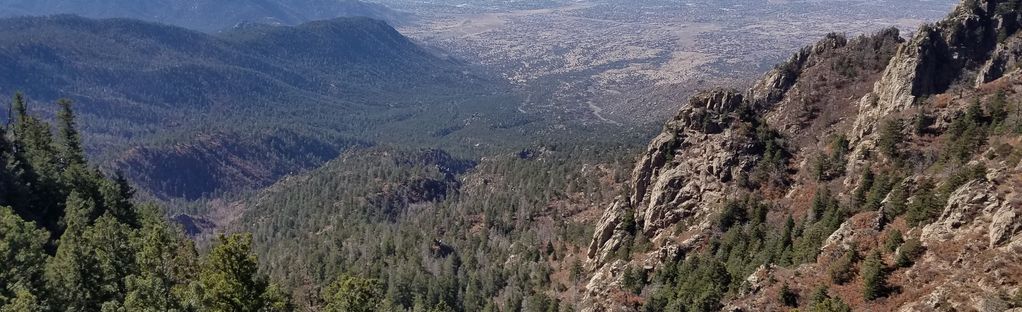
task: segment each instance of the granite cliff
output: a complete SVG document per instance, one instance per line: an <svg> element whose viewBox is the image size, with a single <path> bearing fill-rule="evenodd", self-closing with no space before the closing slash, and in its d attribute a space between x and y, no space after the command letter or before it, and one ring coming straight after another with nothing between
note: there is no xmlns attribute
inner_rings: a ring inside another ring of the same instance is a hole
<svg viewBox="0 0 1022 312"><path fill-rule="evenodd" d="M582 305L586 311L685 310L773 311L800 308L812 311L852 310L949 311L962 310L1001 311L1020 306L1018 291L1022 276L1019 236L1022 231L1022 197L1017 192L1022 171L1022 130L1019 60L1022 55L1022 37L1017 32L1022 20L1017 1L965 1L944 20L923 27L906 40L894 28L854 39L835 34L801 50L744 91L713 89L692 97L639 157L624 195L607 208L598 223L587 254L590 273ZM688 300L685 276L675 276L708 261L720 262L721 289L714 294ZM737 264L733 249L764 256ZM755 233L743 242L741 233Z"/></svg>

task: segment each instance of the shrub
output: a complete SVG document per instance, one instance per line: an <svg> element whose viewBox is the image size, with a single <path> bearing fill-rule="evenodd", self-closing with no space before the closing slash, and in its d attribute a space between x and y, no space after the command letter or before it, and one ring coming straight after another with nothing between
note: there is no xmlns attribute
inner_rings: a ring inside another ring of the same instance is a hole
<svg viewBox="0 0 1022 312"><path fill-rule="evenodd" d="M911 238L902 245L896 256L896 265L899 267L910 267L918 257L922 255L925 250L919 239Z"/></svg>
<svg viewBox="0 0 1022 312"><path fill-rule="evenodd" d="M798 294L791 290L788 284L786 282L782 287L779 295L781 303L789 307L798 307Z"/></svg>
<svg viewBox="0 0 1022 312"><path fill-rule="evenodd" d="M842 285L850 281L854 275L854 266L858 258L858 253L854 248L848 251L840 258L830 266L829 273L831 281L835 284Z"/></svg>
<svg viewBox="0 0 1022 312"><path fill-rule="evenodd" d="M827 286L821 286L813 292L811 303L808 308L808 311L817 312L852 312L851 308L838 297L836 298L829 296Z"/></svg>
<svg viewBox="0 0 1022 312"><path fill-rule="evenodd" d="M913 119L913 130L916 135L923 135L927 133L927 129L933 124L933 118L928 115L925 111L920 110Z"/></svg>
<svg viewBox="0 0 1022 312"><path fill-rule="evenodd" d="M885 241L884 247L886 251L891 252L895 252L898 248L900 246L904 243L903 234L898 230L892 230L888 235Z"/></svg>

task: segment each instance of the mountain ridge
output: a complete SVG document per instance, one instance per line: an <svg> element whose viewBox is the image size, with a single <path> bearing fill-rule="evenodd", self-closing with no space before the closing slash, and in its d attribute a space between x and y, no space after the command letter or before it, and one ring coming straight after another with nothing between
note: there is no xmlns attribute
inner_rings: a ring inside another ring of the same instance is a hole
<svg viewBox="0 0 1022 312"><path fill-rule="evenodd" d="M413 20L410 15L392 10L383 5L355 0L332 1L328 0L272 1L177 1L155 0L129 1L105 1L101 4L91 1L45 0L38 1L6 0L0 2L0 17L25 16L41 16L59 14L76 14L94 18L132 18L174 25L206 32L225 31L246 23L296 25L311 21L341 17L362 16L384 20L392 24L401 24Z"/></svg>
<svg viewBox="0 0 1022 312"><path fill-rule="evenodd" d="M713 90L693 97L640 157L625 196L608 206L598 223L587 253L590 272L582 305L585 311L624 311L673 309L751 311L803 308L814 311L881 310L920 311L951 309L1002 311L1019 305L1018 281L1007 277L1018 273L1017 247L1019 204L1012 179L1019 177L1017 152L1019 80L1017 64L1019 3L1012 1L964 1L944 21L921 27L915 36L903 41L894 30L849 40L834 34L798 53L764 76L749 91ZM631 302L624 288L633 289L643 299ZM652 246L637 248L638 241L650 241Z"/></svg>
<svg viewBox="0 0 1022 312"><path fill-rule="evenodd" d="M513 96L502 92L501 86L465 64L435 56L423 50L382 21L358 17L315 22L299 26L262 26L210 35L177 27L125 19L96 20L68 15L45 17L23 17L0 20L0 28L9 29L0 35L0 70L19 74L0 77L0 92L23 91L33 96L31 108L47 112L52 107L34 104L66 97L78 102L87 149L105 152L98 160L126 173L134 182L169 173L144 155L182 155L185 159L206 157L188 152L221 151L226 159L240 159L243 167L271 167L269 175L246 173L217 182L197 181L189 185L215 185L212 189L186 189L173 186L139 185L161 197L183 197L191 199L271 183L283 174L311 167L334 157L347 146L380 140L403 140L410 134L425 136L405 124L418 123L427 128L445 129L464 122L439 115L442 110L453 110L468 116L474 111L493 123L522 118L505 103ZM272 155L261 142L279 141L285 145L283 157L266 158L256 155ZM458 140L465 131L431 140ZM375 126L390 129L381 135L368 135ZM234 144L254 149L225 150L221 148ZM306 154L302 146L307 143L319 152ZM183 175L160 180L165 181L188 181ZM212 172L227 170L222 164L201 162L217 166ZM129 144L139 151L155 151L123 153ZM241 138L240 142L223 141Z"/></svg>

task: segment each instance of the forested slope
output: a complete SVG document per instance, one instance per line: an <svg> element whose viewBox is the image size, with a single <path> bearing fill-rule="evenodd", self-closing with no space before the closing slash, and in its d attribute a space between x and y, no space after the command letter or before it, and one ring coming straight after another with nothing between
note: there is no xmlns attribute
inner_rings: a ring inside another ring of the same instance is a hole
<svg viewBox="0 0 1022 312"><path fill-rule="evenodd" d="M193 243L167 222L159 207L134 203L132 187L119 176L108 177L88 164L81 143L70 101L59 101L57 129L27 113L22 96L14 98L14 121L0 130L0 217L0 311L287 311L291 309L289 295L259 273L256 258L251 252L251 235L241 234L221 237L207 255L199 257Z"/></svg>
<svg viewBox="0 0 1022 312"><path fill-rule="evenodd" d="M83 120L86 150L106 167L118 169L147 192L163 198L195 199L268 185L284 174L311 168L333 158L347 147L381 142L425 146L446 143L459 146L484 148L544 129L527 127L532 119L514 110L514 97L498 83L457 62L436 57L415 45L384 22L365 18L343 18L288 27L251 25L214 36L165 25L122 19L95 20L72 16L0 19L0 72L0 91L9 93L19 90L29 93L30 110L46 116L53 113L52 107L43 104L64 95L77 102Z"/></svg>

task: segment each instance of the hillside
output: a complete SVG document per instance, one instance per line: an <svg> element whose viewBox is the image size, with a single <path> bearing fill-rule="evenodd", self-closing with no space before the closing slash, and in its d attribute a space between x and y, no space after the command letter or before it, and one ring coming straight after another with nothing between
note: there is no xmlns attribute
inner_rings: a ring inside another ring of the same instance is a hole
<svg viewBox="0 0 1022 312"><path fill-rule="evenodd" d="M552 290L572 285L583 277L581 248L588 237L588 222L603 204L612 198L627 165L621 158L633 149L606 143L601 145L556 147L546 146L510 153L487 156L478 162L458 159L441 150L403 150L391 147L354 149L308 173L286 179L242 201L229 203L212 215L218 220L231 220L224 227L231 231L250 231L265 271L294 291L297 308L314 312L322 308L315 295L336 275L361 276L381 281L374 301L381 304L378 311L403 311L434 307L440 311L554 311L571 306L578 298L563 298ZM237 206L244 207L242 214L232 214Z"/></svg>
<svg viewBox="0 0 1022 312"><path fill-rule="evenodd" d="M229 29L241 24L252 23L278 25L298 25L306 22L343 17L367 17L384 20L393 25L404 23L412 20L410 15L389 9L383 5L355 0L315 0L261 1L256 0L228 1L205 0L195 1L143 0L93 1L62 0L2 0L0 4L0 17L31 16L39 16L61 14L74 14L92 18L130 18L162 23L208 32L216 32Z"/></svg>
<svg viewBox="0 0 1022 312"><path fill-rule="evenodd" d="M1020 9L1015 2L967 1L942 22L925 26L907 40L896 28L856 37L832 34L794 54L744 91L713 88L689 99L632 164L626 160L632 148L583 140L488 155L477 161L462 160L441 150L418 151L380 146L349 151L318 169L290 177L244 200L221 203L211 215L232 230L252 231L266 271L293 290L298 307L314 311L322 307L315 295L333 275L356 275L379 281L372 306L378 310L511 311L913 311L965 310L1002 311L1022 306L1018 237L1022 235L1017 185L1022 173L1022 72L1018 72Z"/></svg>
<svg viewBox="0 0 1022 312"><path fill-rule="evenodd" d="M50 115L53 106L43 104L63 95L78 103L83 121L87 150L108 167L123 171L143 189L160 197L192 199L266 185L288 173L312 167L338 155L345 147L383 142L433 144L447 141L466 146L506 139L529 121L508 103L515 100L500 85L463 64L437 57L415 45L384 22L365 18L343 18L288 27L250 25L214 36L171 26L123 19L95 20L67 15L41 18L0 19L0 71L17 74L0 76L0 92L24 91L32 96L30 108Z"/></svg>
<svg viewBox="0 0 1022 312"><path fill-rule="evenodd" d="M61 101L55 128L27 111L22 96L17 94L12 104L13 122L0 127L0 181L0 287L0 310L25 312L65 311L289 311L293 309L288 295L258 271L258 259L251 253L252 235L240 234L219 237L208 253L200 257L193 242L166 221L159 206L135 203L133 187L119 176L108 176L91 168L81 144L73 107L69 101Z"/></svg>
<svg viewBox="0 0 1022 312"><path fill-rule="evenodd" d="M807 311L1002 311L1022 305L1019 234L1021 204L1018 199L1022 129L1022 82L1018 71L1020 8L1017 1L968 0L942 21L924 26L906 41L893 29L854 39L834 34L799 52L767 74L747 91L710 90L692 98L641 155L621 196L602 213L588 251L586 294L579 306L585 311L778 311L798 308Z"/></svg>

